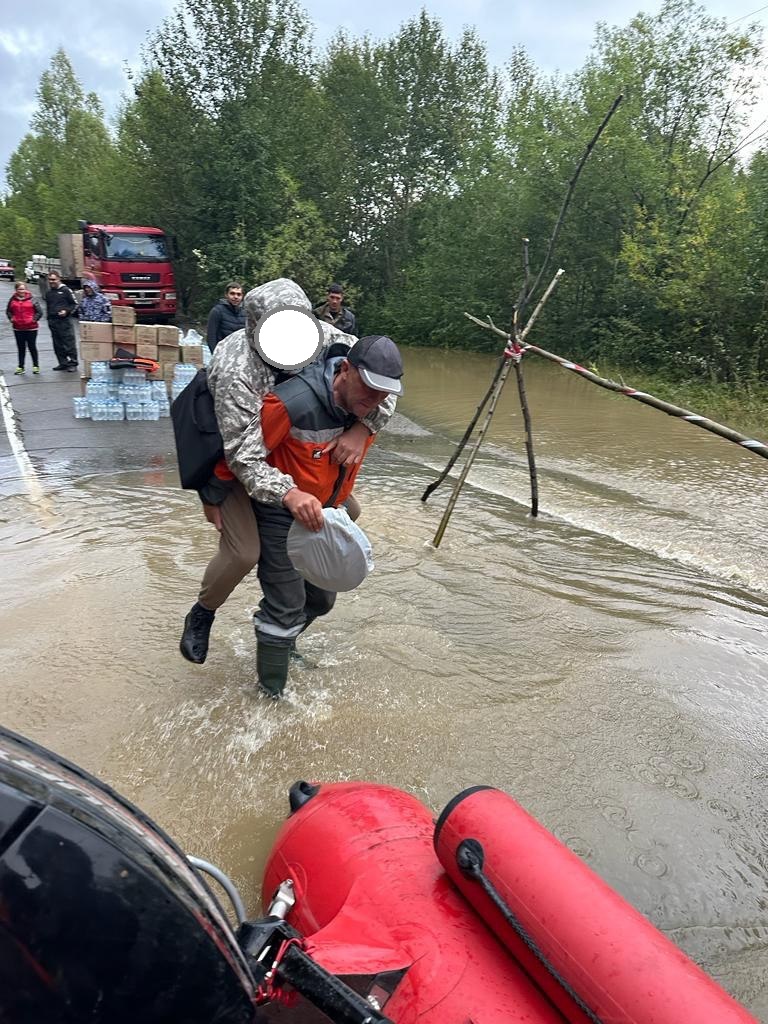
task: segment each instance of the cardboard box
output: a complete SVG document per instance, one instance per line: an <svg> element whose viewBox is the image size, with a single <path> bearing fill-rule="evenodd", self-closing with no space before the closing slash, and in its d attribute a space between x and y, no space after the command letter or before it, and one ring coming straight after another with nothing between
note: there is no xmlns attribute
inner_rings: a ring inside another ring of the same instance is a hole
<svg viewBox="0 0 768 1024"><path fill-rule="evenodd" d="M156 329L157 331L157 342L159 346L163 346L178 347L181 335L181 333L177 327L170 325L158 325Z"/></svg>
<svg viewBox="0 0 768 1024"><path fill-rule="evenodd" d="M124 345L136 345L135 328L132 326L117 324L113 324L113 340L115 344Z"/></svg>
<svg viewBox="0 0 768 1024"><path fill-rule="evenodd" d="M179 349L178 345L174 346L162 345L158 345L158 353L157 358L162 363L177 363L180 361L179 356Z"/></svg>
<svg viewBox="0 0 768 1024"><path fill-rule="evenodd" d="M136 322L136 312L133 307L112 305L112 322L117 325L134 326Z"/></svg>
<svg viewBox="0 0 768 1024"><path fill-rule="evenodd" d="M89 364L94 361L109 361L113 355L113 346L111 342L105 343L98 343L82 341L80 347L80 351L81 359ZM90 375L90 370L87 374Z"/></svg>
<svg viewBox="0 0 768 1024"><path fill-rule="evenodd" d="M136 351L137 355L158 361L158 346L154 343L141 342L137 336Z"/></svg>
<svg viewBox="0 0 768 1024"><path fill-rule="evenodd" d="M59 234L58 239L59 253L62 276L66 279L82 279L85 270L84 263L83 240L82 234Z"/></svg>
<svg viewBox="0 0 768 1024"><path fill-rule="evenodd" d="M174 375L177 362L165 362L161 364L161 370L163 379L168 383L172 382Z"/></svg>
<svg viewBox="0 0 768 1024"><path fill-rule="evenodd" d="M157 326L147 325L136 325L135 330L137 344L148 344L157 346L158 342L158 330Z"/></svg>
<svg viewBox="0 0 768 1024"><path fill-rule="evenodd" d="M203 359L203 351L201 345L184 345L179 347L180 360L185 363L193 364L201 368L204 364Z"/></svg>
<svg viewBox="0 0 768 1024"><path fill-rule="evenodd" d="M82 343L93 343L111 345L113 340L113 328L111 323L94 322L84 321L80 323L80 337Z"/></svg>

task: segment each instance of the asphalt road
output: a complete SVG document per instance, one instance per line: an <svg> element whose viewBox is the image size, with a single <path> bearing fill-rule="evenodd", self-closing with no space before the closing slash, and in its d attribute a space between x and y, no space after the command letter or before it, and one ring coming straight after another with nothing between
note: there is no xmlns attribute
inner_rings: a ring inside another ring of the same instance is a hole
<svg viewBox="0 0 768 1024"><path fill-rule="evenodd" d="M18 360L14 335L5 311L13 290L11 282L0 282L0 301L3 313L0 323L0 400L3 406L0 421L0 494L20 493L29 489L29 480L36 475L39 480L68 478L124 470L174 468L176 461L171 423L168 417L155 422L97 422L74 419L72 398L81 394L84 386L79 374L53 372L56 362L46 321L39 322L38 345L41 373L33 377L29 357L24 376L14 376Z"/></svg>

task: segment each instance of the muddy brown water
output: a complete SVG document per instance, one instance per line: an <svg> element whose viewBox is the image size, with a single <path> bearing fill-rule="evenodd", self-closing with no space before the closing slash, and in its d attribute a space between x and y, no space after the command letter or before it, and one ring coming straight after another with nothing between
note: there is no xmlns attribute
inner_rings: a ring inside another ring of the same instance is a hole
<svg viewBox="0 0 768 1024"><path fill-rule="evenodd" d="M192 496L178 490L170 464L142 471L80 476L73 464L45 477L42 496L13 495L2 500L0 606L3 722L100 775L152 816L190 852L214 861L233 876L255 912L264 857L287 808L287 789L295 779L372 779L409 789L437 811L462 787L483 783L505 788L764 1021L768 1021L768 549L768 463L698 429L606 392L532 357L525 366L539 470L541 516L529 518L527 468L513 380L439 550L429 548L449 493L446 484L423 506L419 495L448 458L490 380L493 358L413 349L406 353L407 393L395 422L371 452L359 489L377 571L302 641L310 665L293 671L286 700L275 706L254 693L255 643L249 614L259 598L256 580L245 581L217 616L208 663L200 668L187 664L176 650L181 626L215 541Z"/></svg>

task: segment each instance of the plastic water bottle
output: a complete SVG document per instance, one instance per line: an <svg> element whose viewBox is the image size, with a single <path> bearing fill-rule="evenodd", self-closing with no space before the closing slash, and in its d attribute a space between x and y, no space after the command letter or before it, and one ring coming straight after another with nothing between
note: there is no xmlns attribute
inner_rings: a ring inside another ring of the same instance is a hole
<svg viewBox="0 0 768 1024"><path fill-rule="evenodd" d="M73 414L75 419L83 419L90 418L90 413L89 400L85 397L73 397Z"/></svg>
<svg viewBox="0 0 768 1024"><path fill-rule="evenodd" d="M91 364L91 375L92 381L109 380L112 372L107 361L96 361Z"/></svg>
<svg viewBox="0 0 768 1024"><path fill-rule="evenodd" d="M108 398L106 403L107 411L107 421L122 421L124 418L124 408L123 403L113 398Z"/></svg>
<svg viewBox="0 0 768 1024"><path fill-rule="evenodd" d="M106 399L108 396L108 386L106 380L92 380L86 383L86 397L90 400Z"/></svg>
<svg viewBox="0 0 768 1024"><path fill-rule="evenodd" d="M137 421L142 419L142 406L139 404L126 404L125 409L125 418L129 421Z"/></svg>

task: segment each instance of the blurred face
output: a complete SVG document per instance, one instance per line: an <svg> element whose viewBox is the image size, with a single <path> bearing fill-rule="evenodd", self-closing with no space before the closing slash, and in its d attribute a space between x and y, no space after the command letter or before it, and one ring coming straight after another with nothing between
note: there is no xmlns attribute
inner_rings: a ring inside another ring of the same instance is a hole
<svg viewBox="0 0 768 1024"><path fill-rule="evenodd" d="M380 403L386 398L388 393L372 389L364 382L357 369L345 359L341 368L335 377L333 391L336 404L360 420L375 410Z"/></svg>
<svg viewBox="0 0 768 1024"><path fill-rule="evenodd" d="M58 287L60 280L59 275L55 272L51 272L48 276L48 282L51 287Z"/></svg>
<svg viewBox="0 0 768 1024"><path fill-rule="evenodd" d="M27 293L26 287L24 283L17 283L15 286L15 295L23 295Z"/></svg>
<svg viewBox="0 0 768 1024"><path fill-rule="evenodd" d="M241 304L243 299L243 292L241 288L232 288L227 290L226 295L227 301L234 306L237 306Z"/></svg>
<svg viewBox="0 0 768 1024"><path fill-rule="evenodd" d="M334 313L338 312L342 304L343 295L336 293L328 292L328 304L330 308Z"/></svg>
<svg viewBox="0 0 768 1024"><path fill-rule="evenodd" d="M83 291L86 296L90 296L95 293L93 293L93 289L88 285L84 285L83 287Z"/></svg>

